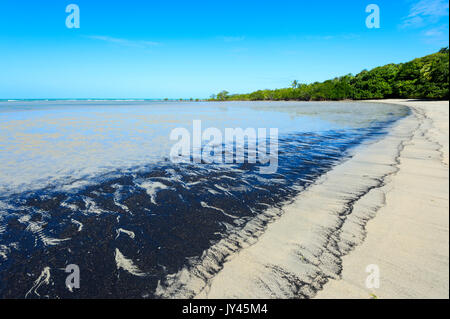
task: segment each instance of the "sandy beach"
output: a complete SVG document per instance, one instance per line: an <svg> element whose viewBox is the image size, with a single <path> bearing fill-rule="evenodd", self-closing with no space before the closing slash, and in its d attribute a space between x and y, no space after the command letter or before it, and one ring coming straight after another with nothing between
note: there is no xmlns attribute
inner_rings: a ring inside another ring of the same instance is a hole
<svg viewBox="0 0 450 319"><path fill-rule="evenodd" d="M204 288L197 277L180 274L176 279L184 289L197 292L196 298L413 298L448 298L449 292L448 141L448 102L433 102L390 100L384 100L379 102L406 105L411 108L411 115L399 121L385 138L368 146L357 148L351 159L339 165L302 193L291 203L284 208L278 219L275 212L266 216L270 223L265 232L252 242L245 241L245 232L236 235L233 243L228 242L216 247L218 251L238 242L244 249L229 257L218 274ZM370 264L379 270L379 288L366 288L367 268ZM208 261L206 257L203 265L198 268L198 272L208 268Z"/></svg>
<svg viewBox="0 0 450 319"><path fill-rule="evenodd" d="M398 172L389 177L383 189L386 197L385 205L377 212L377 216L366 226L367 236L363 243L347 256L343 257L343 270L341 278L330 282L317 294L317 298L367 298L369 292L379 298L449 298L449 292L449 178L448 164L449 158L449 125L449 102L402 101L393 100L384 102L403 104L411 107L419 124L411 139L405 143L399 157ZM377 264L380 270L380 288L370 290L365 287L366 274L365 267L370 264Z"/></svg>

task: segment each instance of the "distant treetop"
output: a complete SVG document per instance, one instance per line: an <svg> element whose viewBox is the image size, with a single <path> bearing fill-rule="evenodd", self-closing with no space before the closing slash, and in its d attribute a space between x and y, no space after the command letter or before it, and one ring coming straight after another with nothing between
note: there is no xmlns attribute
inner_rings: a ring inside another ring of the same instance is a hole
<svg viewBox="0 0 450 319"><path fill-rule="evenodd" d="M231 95L226 90L211 96L211 100L296 100L311 101L352 99L356 100L371 99L400 98L415 98L449 100L449 48L445 47L433 54L404 63L396 64L390 64L369 70L363 70L356 75L349 74L322 82L317 82L310 84L303 84L295 80L291 83L292 87L272 90L260 90L246 94L235 94Z"/></svg>

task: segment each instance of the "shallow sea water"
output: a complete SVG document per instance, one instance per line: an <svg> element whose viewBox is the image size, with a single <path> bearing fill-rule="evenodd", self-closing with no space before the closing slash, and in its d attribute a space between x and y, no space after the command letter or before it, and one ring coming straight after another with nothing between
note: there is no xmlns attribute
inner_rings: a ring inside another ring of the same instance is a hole
<svg viewBox="0 0 450 319"><path fill-rule="evenodd" d="M323 174L350 156L354 147L381 138L395 121L408 114L407 108L391 105L348 102L230 102L216 103L128 101L16 101L0 103L0 298L155 298L157 286L169 276L201 260L202 255L207 249L269 208L280 208ZM202 120L202 128L279 128L278 170L272 174L260 174L260 164L242 163L225 164L185 163L175 164L168 160L170 148L175 142L168 139L171 130L180 126L192 131L192 120ZM70 264L78 264L81 274L80 289L67 289L65 267ZM210 270L212 274L220 268L218 259L217 267Z"/></svg>

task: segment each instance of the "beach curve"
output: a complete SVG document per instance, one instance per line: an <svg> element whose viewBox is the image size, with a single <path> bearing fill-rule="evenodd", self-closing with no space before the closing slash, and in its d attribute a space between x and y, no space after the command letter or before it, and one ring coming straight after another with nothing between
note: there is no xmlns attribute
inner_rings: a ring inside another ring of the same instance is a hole
<svg viewBox="0 0 450 319"><path fill-rule="evenodd" d="M448 298L448 107L448 102L429 102L398 100L384 100L380 102L405 105L411 108L412 114L398 122L387 137L367 147L357 149L353 157L329 172L314 185L303 192L290 204L283 208L282 218L274 220L256 242L228 257L221 270L201 289L197 286L196 298L438 298ZM377 290L365 287L368 265L376 265L380 270L380 286Z"/></svg>

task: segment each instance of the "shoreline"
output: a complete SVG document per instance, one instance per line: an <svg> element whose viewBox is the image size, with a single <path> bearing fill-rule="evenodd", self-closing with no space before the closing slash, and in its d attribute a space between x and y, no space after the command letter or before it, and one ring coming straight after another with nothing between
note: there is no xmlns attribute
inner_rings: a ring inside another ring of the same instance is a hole
<svg viewBox="0 0 450 319"><path fill-rule="evenodd" d="M404 105L401 117L384 128L380 137L371 138L350 149L349 153L307 186L291 185L292 191L298 187L299 192L276 205L269 205L241 228L231 229L229 235L212 245L197 259L191 259L181 270L158 279L155 294L159 298L284 298L442 298L448 295L448 156L448 102L413 101L409 100L380 100L358 105L348 112L362 112L364 108L377 109L373 103ZM115 263L111 269L121 268L138 277L146 272L136 272L132 261L133 251L124 250L125 245L115 252ZM381 288L370 289L365 286L368 265L376 265L380 271ZM135 241L133 229L118 229L123 232ZM396 114L395 106L388 106L387 114ZM80 233L84 221L74 220ZM136 207L124 205L121 209L134 211ZM146 199L157 200L153 193ZM56 239L43 237L48 242ZM369 116L369 123L375 116ZM45 265L55 269L55 265ZM323 144L318 150L325 149ZM317 104L311 104L314 110Z"/></svg>
<svg viewBox="0 0 450 319"><path fill-rule="evenodd" d="M388 136L373 144L356 150L353 158L337 166L314 185L300 194L292 203L283 208L282 216L271 223L257 241L226 259L222 269L196 294L196 298L433 298L448 298L448 123L448 102L434 102L391 100L382 100L376 102L406 105L411 108L412 114L401 120L392 128ZM373 264L379 265L381 286L378 290L365 288L366 267ZM194 284L184 278L177 287L183 286L183 290L197 291L201 283ZM422 213L431 210L433 217Z"/></svg>
<svg viewBox="0 0 450 319"><path fill-rule="evenodd" d="M260 110L260 121L270 115L270 121L297 131L299 135L282 137L280 147L280 171L271 182L250 167L237 170L233 167L210 169L204 166L176 165L163 161L153 165L147 160L146 168L111 170L107 173L77 180L75 171L70 179L59 184L57 179L52 186L37 185L41 191L32 191L5 196L0 204L7 209L8 222L5 227L0 226L9 236L3 243L12 245L13 254L9 264L2 269L5 297L23 297L33 285L33 281L47 274L46 267L50 268L49 284L42 287L39 294L57 298L93 296L90 287L95 287L96 269L85 269L83 277L91 284L73 295L62 286L57 286L59 263L67 258L65 252L70 251L70 260L84 260L82 266L103 261L102 274L107 278L115 278L116 274L121 276L114 291L105 288L96 295L142 298L141 289L130 289L139 285L151 286L151 294L146 287L144 294L152 298L171 296L194 297L198 291L196 280L199 287L221 269L227 257L256 242L268 224L279 218L283 212L282 208L325 173L349 158L349 154L356 146L379 140L397 120L410 113L408 109L379 104L293 103L293 109L279 105L277 115L262 112L273 110L275 106L255 108L253 104L234 109L239 116ZM52 128L51 122L67 123L73 116L70 108L58 114L65 121L40 122L48 110L41 113L31 113L28 122L17 122L11 128L28 127L25 123ZM14 251L14 242L21 242L14 234L34 240L36 245ZM301 114L316 114L326 121L323 126L315 124L314 119L301 119ZM108 248L100 248L92 255L92 242L108 242ZM178 286L184 275L192 277L188 290ZM69 143L57 144L59 154L75 148ZM110 118L118 128L123 127L117 116L120 112L111 112ZM10 255L9 246L4 245L0 250L6 261ZM58 163L73 163L68 168L74 168L73 157L67 158L62 156ZM172 284L171 280L183 267L193 271L181 274ZM228 118L211 106L219 122ZM83 167L95 172L96 164L83 162ZM98 143L95 150L102 150L96 154L89 150L84 154L106 155ZM23 182L16 165L11 175ZM16 224L25 226L25 232L14 232ZM40 143L40 153L48 153L49 148ZM29 162L24 167L38 169L39 165ZM7 271L26 265L27 271ZM334 131L333 127L342 128L345 122L349 129ZM49 260L41 256L48 251L53 258ZM309 133L321 129L328 130L318 135ZM138 274L152 274L143 281ZM92 122L82 120L84 129ZM133 147L128 147L127 157L132 154ZM128 114L132 115L132 109L125 105ZM58 248L39 248L58 245ZM218 109L228 114L229 109ZM186 202L193 208L185 209ZM288 120L299 117L291 124ZM157 242L159 247L153 246L151 242ZM20 156L25 159L32 156Z"/></svg>

